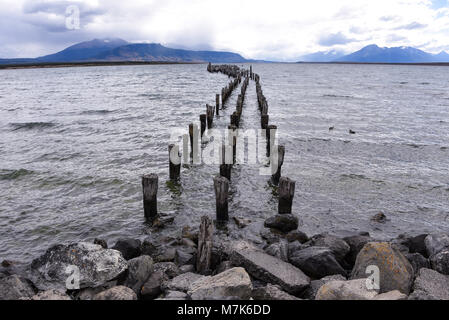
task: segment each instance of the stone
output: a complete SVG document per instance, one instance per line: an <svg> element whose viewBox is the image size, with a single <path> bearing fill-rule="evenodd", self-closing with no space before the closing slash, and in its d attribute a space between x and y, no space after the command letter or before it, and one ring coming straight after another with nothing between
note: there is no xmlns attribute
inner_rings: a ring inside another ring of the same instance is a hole
<svg viewBox="0 0 449 320"><path fill-rule="evenodd" d="M190 226L184 226L182 230L182 238L186 238L189 239L195 243L199 242L198 241L198 237L199 233L198 230L193 231Z"/></svg>
<svg viewBox="0 0 449 320"><path fill-rule="evenodd" d="M182 238L181 243L182 241L182 245L193 248L196 248L197 246L198 245L191 240L187 238Z"/></svg>
<svg viewBox="0 0 449 320"><path fill-rule="evenodd" d="M192 283L187 293L191 298L193 300L205 300L213 298L234 297L238 297L244 300L251 298L252 286L251 280L244 268L236 267L214 276L208 276L200 279Z"/></svg>
<svg viewBox="0 0 449 320"><path fill-rule="evenodd" d="M58 289L62 291L66 290L66 282L74 272L79 270L80 279L79 284L79 288L94 287L98 287L111 280L115 279L127 270L127 263L120 252L116 250L104 249L99 245L84 242L67 245L56 245L47 250L45 254L34 260L31 265L31 273L35 284L40 290Z"/></svg>
<svg viewBox="0 0 449 320"><path fill-rule="evenodd" d="M390 243L384 242L381 243L371 242L365 245L357 257L355 265L353 269L351 279L365 278L370 274L367 274L367 268L370 266L378 266L380 273L380 293L384 293L395 290L398 290L405 294L409 294L414 278L414 271L412 266L402 253L390 245Z"/></svg>
<svg viewBox="0 0 449 320"><path fill-rule="evenodd" d="M229 269L233 268L232 262L230 261L222 261L218 266L215 271L215 274L218 274L223 272Z"/></svg>
<svg viewBox="0 0 449 320"><path fill-rule="evenodd" d="M154 272L159 271L161 271L169 277L167 278L173 278L180 274L180 271L178 267L175 263L171 262L158 262L160 263L155 263L153 267L154 268Z"/></svg>
<svg viewBox="0 0 449 320"><path fill-rule="evenodd" d="M419 270L419 271L414 283L414 289L413 293L409 296L409 300L449 300L449 276L441 274L434 270L423 268Z"/></svg>
<svg viewBox="0 0 449 320"><path fill-rule="evenodd" d="M64 292L62 292L57 290L51 289L53 290L49 290L38 293L38 294L31 297L31 300L46 300L50 301L65 300L73 300Z"/></svg>
<svg viewBox="0 0 449 320"><path fill-rule="evenodd" d="M299 224L298 219L297 217L291 214L278 214L265 220L264 226L267 228L276 229L284 233L288 233L289 232L297 229Z"/></svg>
<svg viewBox="0 0 449 320"><path fill-rule="evenodd" d="M133 290L127 287L123 286L117 286L99 293L94 296L93 300L137 300L137 296Z"/></svg>
<svg viewBox="0 0 449 320"><path fill-rule="evenodd" d="M312 278L316 279L320 279L327 276L332 275L340 274L341 275L346 276L346 272L338 262L335 257L333 252L329 248L323 247L309 247L302 250L294 252L289 258L290 262L295 266L302 270L305 274Z"/></svg>
<svg viewBox="0 0 449 320"><path fill-rule="evenodd" d="M263 281L269 283L280 285L283 290L291 294L295 294L300 292L306 288L310 283L310 278L303 273L300 269L275 257L269 255L259 249L244 241L239 241L232 244L231 249L231 262L236 266L240 266L245 268L245 270L255 278Z"/></svg>
<svg viewBox="0 0 449 320"><path fill-rule="evenodd" d="M6 276L0 279L0 300L17 300L20 298L30 298L36 294L36 290L30 281L26 279L20 277L16 275Z"/></svg>
<svg viewBox="0 0 449 320"><path fill-rule="evenodd" d="M105 249L109 249L108 248L107 242L103 239L95 238L93 243L101 246Z"/></svg>
<svg viewBox="0 0 449 320"><path fill-rule="evenodd" d="M379 223L385 223L387 220L387 218L385 214L381 212L378 213L371 218L371 222L372 221Z"/></svg>
<svg viewBox="0 0 449 320"><path fill-rule="evenodd" d="M347 280L344 276L340 275L331 275L333 276L328 276L318 280L315 280L311 281L310 285L300 296L304 299L310 300L314 300L319 289L325 284L331 281L345 281Z"/></svg>
<svg viewBox="0 0 449 320"><path fill-rule="evenodd" d="M306 243L309 239L307 235L303 232L298 230L292 230L294 231L290 231L286 236L287 241L289 242L293 242L297 241L301 243Z"/></svg>
<svg viewBox="0 0 449 320"><path fill-rule="evenodd" d="M376 300L387 300L391 301L402 300L407 300L408 296L404 294L397 290L396 290L385 293L379 294L373 299Z"/></svg>
<svg viewBox="0 0 449 320"><path fill-rule="evenodd" d="M251 220L243 218L244 217L233 217L233 219L238 227L242 229L248 226L251 222Z"/></svg>
<svg viewBox="0 0 449 320"><path fill-rule="evenodd" d="M284 236L281 232L274 229L261 228L263 229L260 231L260 235L269 245L275 243L279 242Z"/></svg>
<svg viewBox="0 0 449 320"><path fill-rule="evenodd" d="M133 239L129 238L125 238L123 239L119 239L116 243L112 248L113 249L118 251L122 253L123 257L127 260L129 260L137 257L141 255L141 244L140 240Z"/></svg>
<svg viewBox="0 0 449 320"><path fill-rule="evenodd" d="M168 291L165 296L164 298L159 298L155 300L188 300L188 296L186 293L177 291Z"/></svg>
<svg viewBox="0 0 449 320"><path fill-rule="evenodd" d="M431 265L434 270L440 273L445 275L449 275L449 250L445 250L433 255L430 259Z"/></svg>
<svg viewBox="0 0 449 320"><path fill-rule="evenodd" d="M124 284L125 286L130 288L138 295L140 295L141 289L144 283L146 282L153 271L153 259L149 256L144 255L139 257L132 259L128 261L128 272Z"/></svg>
<svg viewBox="0 0 449 320"><path fill-rule="evenodd" d="M176 249L175 251L175 255L174 262L179 266L187 265L190 264L194 263L194 258L193 254L191 254L181 249Z"/></svg>
<svg viewBox="0 0 449 320"><path fill-rule="evenodd" d="M211 255L211 262L210 264L211 270L216 270L219 265L224 261L228 261L229 259L227 247L223 243L218 241L214 241L213 243Z"/></svg>
<svg viewBox="0 0 449 320"><path fill-rule="evenodd" d="M430 263L428 259L427 259L419 253L409 253L405 255L405 256L412 266L414 271L414 274L417 275L418 271L422 268L430 268Z"/></svg>
<svg viewBox="0 0 449 320"><path fill-rule="evenodd" d="M180 275L181 274L189 272L194 272L195 270L195 266L193 265L184 265L180 267L179 268Z"/></svg>
<svg viewBox="0 0 449 320"><path fill-rule="evenodd" d="M152 239L148 238L144 240L141 245L141 254L143 255L147 255L152 257L157 255L159 247L160 246L156 246L153 242Z"/></svg>
<svg viewBox="0 0 449 320"><path fill-rule="evenodd" d="M349 253L346 256L346 261L350 266L354 265L358 254L362 250L366 243L375 241L368 235L357 235L349 236L342 239L349 245L350 249Z"/></svg>
<svg viewBox="0 0 449 320"><path fill-rule="evenodd" d="M418 253L422 255L427 258L428 258L427 253L425 242L425 238L429 235L427 234L422 234L417 236L411 237L405 237L403 244L407 246L409 248L409 252L412 253Z"/></svg>
<svg viewBox="0 0 449 320"><path fill-rule="evenodd" d="M449 250L449 236L448 234L440 233L433 233L435 234L430 234L424 239L426 249L427 257L431 258L433 255L437 254L442 251L447 250Z"/></svg>
<svg viewBox="0 0 449 320"><path fill-rule="evenodd" d="M379 294L374 290L368 290L366 284L366 279L355 279L357 280L341 281L332 281L328 282L321 287L318 291L315 300L370 300L376 297Z"/></svg>
<svg viewBox="0 0 449 320"><path fill-rule="evenodd" d="M272 256L276 257L286 262L288 262L288 256L289 246L287 242L281 241L280 242L269 245L265 250L265 252Z"/></svg>
<svg viewBox="0 0 449 320"><path fill-rule="evenodd" d="M332 235L326 234L322 234L318 235L315 235L305 244L308 245L320 247L326 247L330 249L333 253L336 259L341 263L350 251L350 247L344 240Z"/></svg>
<svg viewBox="0 0 449 320"><path fill-rule="evenodd" d="M157 262L173 262L175 259L176 252L176 248L170 247L163 250L162 251L162 252L153 259Z"/></svg>
<svg viewBox="0 0 449 320"><path fill-rule="evenodd" d="M252 294L252 298L255 300L302 300L285 292L281 290L282 289L278 286L270 284L267 284L265 287L261 287L253 289Z"/></svg>
<svg viewBox="0 0 449 320"><path fill-rule="evenodd" d="M205 277L205 276L189 272L190 273L185 273L178 276L168 281L166 281L162 284L161 288L165 291L176 291L187 292L192 284L194 282Z"/></svg>
<svg viewBox="0 0 449 320"><path fill-rule="evenodd" d="M164 282L168 280L168 276L162 271L154 271L147 280L142 287L141 291L141 295L142 299L147 300L152 300L156 298L161 294L162 294L162 289L161 287Z"/></svg>

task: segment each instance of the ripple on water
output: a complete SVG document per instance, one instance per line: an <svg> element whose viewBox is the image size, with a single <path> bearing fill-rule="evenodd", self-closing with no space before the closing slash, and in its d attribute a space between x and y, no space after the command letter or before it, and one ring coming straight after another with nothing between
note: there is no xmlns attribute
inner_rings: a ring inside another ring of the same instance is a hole
<svg viewBox="0 0 449 320"><path fill-rule="evenodd" d="M34 174L35 172L30 170L24 169L13 170L5 169L0 169L0 180L14 180L22 178L22 177Z"/></svg>
<svg viewBox="0 0 449 320"><path fill-rule="evenodd" d="M13 131L24 130L30 130L45 129L50 128L56 126L56 123L50 122L26 122L22 123L10 123L10 125L13 129Z"/></svg>

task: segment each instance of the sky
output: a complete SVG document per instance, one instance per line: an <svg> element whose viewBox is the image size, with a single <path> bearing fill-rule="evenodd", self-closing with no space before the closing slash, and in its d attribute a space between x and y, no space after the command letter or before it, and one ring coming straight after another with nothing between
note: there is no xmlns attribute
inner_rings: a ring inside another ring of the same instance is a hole
<svg viewBox="0 0 449 320"><path fill-rule="evenodd" d="M449 0L235 0L85 0L72 1L56 0L0 0L0 58L37 57L59 51L75 43L96 38L121 38L130 42L153 42L172 47L202 50L223 50L237 52L247 58L283 61L294 61L306 53L335 50L350 53L370 44L382 46L412 46L428 52L437 53L443 50L449 51ZM79 20L74 18L79 11Z"/></svg>

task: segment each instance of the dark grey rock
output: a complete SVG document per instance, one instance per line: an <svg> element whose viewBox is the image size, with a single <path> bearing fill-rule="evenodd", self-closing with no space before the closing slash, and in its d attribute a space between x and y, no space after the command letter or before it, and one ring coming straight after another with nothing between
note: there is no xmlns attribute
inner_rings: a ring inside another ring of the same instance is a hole
<svg viewBox="0 0 449 320"><path fill-rule="evenodd" d="M298 241L295 241L288 244L288 255L289 257L293 255L294 253L294 252L302 250L309 247L308 245L302 244Z"/></svg>
<svg viewBox="0 0 449 320"><path fill-rule="evenodd" d="M413 267L415 276L416 276L421 268L430 268L430 263L428 259L427 259L419 253L409 253L405 255L405 256L412 266Z"/></svg>
<svg viewBox="0 0 449 320"><path fill-rule="evenodd" d="M165 294L164 298L159 298L155 300L188 300L188 296L186 293L177 291L169 291Z"/></svg>
<svg viewBox="0 0 449 320"><path fill-rule="evenodd" d="M286 241L280 241L280 242L273 244L269 245L265 250L265 252L272 256L276 257L288 263L288 259L289 245Z"/></svg>
<svg viewBox="0 0 449 320"><path fill-rule="evenodd" d="M297 217L291 214L278 214L265 220L264 227L269 228L276 229L284 233L288 233L289 232L297 229L299 224L298 219Z"/></svg>
<svg viewBox="0 0 449 320"><path fill-rule="evenodd" d="M422 268L419 272L417 277L414 283L414 288L413 293L409 296L409 300L449 300L449 276L441 274L436 271L430 269Z"/></svg>
<svg viewBox="0 0 449 320"><path fill-rule="evenodd" d="M149 256L144 255L139 257L132 259L128 261L128 272L124 284L125 286L130 288L138 295L140 295L141 289L143 285L147 280L153 271L153 259Z"/></svg>
<svg viewBox="0 0 449 320"><path fill-rule="evenodd" d="M162 290L167 291L176 291L187 292L192 284L194 282L205 277L205 276L188 272L190 273L185 273L178 276L170 280L164 281L161 286Z"/></svg>
<svg viewBox="0 0 449 320"><path fill-rule="evenodd" d="M294 231L290 231L286 236L287 241L289 242L293 242L298 241L301 243L306 243L309 239L307 235L303 232L299 230L292 230Z"/></svg>
<svg viewBox="0 0 449 320"><path fill-rule="evenodd" d="M374 241L375 240L368 235L362 235L358 234L360 235L354 235L343 238L344 241L349 245L350 249L349 253L346 256L346 261L350 266L354 265L358 254L363 248L366 243Z"/></svg>
<svg viewBox="0 0 449 320"><path fill-rule="evenodd" d="M346 272L338 262L335 257L333 252L329 248L323 247L309 247L302 250L294 252L292 256L289 257L289 259L292 264L300 269L311 278L320 279L326 276L339 274L345 276L346 276Z"/></svg>
<svg viewBox="0 0 449 320"><path fill-rule="evenodd" d="M73 300L64 292L59 291L54 289L53 289L51 290L43 291L33 296L30 300L50 301Z"/></svg>
<svg viewBox="0 0 449 320"><path fill-rule="evenodd" d="M163 249L161 253L154 258L155 261L158 262L173 262L175 259L176 252L176 248L170 247Z"/></svg>
<svg viewBox="0 0 449 320"><path fill-rule="evenodd" d="M96 244L102 246L104 249L108 249L108 246L106 240L97 238L94 239L94 244Z"/></svg>
<svg viewBox="0 0 449 320"><path fill-rule="evenodd" d="M437 254L442 251L447 250L449 250L449 236L448 234L440 233L433 233L435 234L430 234L426 237L424 241L425 243L427 256L431 258L433 255Z"/></svg>
<svg viewBox="0 0 449 320"><path fill-rule="evenodd" d="M449 250L445 250L433 255L430 259L431 265L434 270L440 273L445 275L449 275Z"/></svg>
<svg viewBox="0 0 449 320"><path fill-rule="evenodd" d="M284 236L281 232L274 229L261 228L263 229L260 231L260 235L269 245L280 241L280 239L284 238Z"/></svg>
<svg viewBox="0 0 449 320"><path fill-rule="evenodd" d="M195 270L195 266L193 265L184 265L180 267L179 268L180 275L181 274L189 272L194 272Z"/></svg>
<svg viewBox="0 0 449 320"><path fill-rule="evenodd" d="M425 234L422 234L417 236L411 237L405 237L403 244L407 246L409 248L409 252L412 253L418 253L422 255L426 258L428 257L426 248L425 243L425 238L429 235Z"/></svg>
<svg viewBox="0 0 449 320"><path fill-rule="evenodd" d="M129 260L137 257L141 255L141 244L140 240L127 238L123 238L125 239L119 239L116 243L112 249L116 250L122 253L123 257L127 260Z"/></svg>
<svg viewBox="0 0 449 320"><path fill-rule="evenodd" d="M159 247L160 247L159 245L155 245L152 239L148 238L144 240L141 245L141 254L143 255L147 255L153 257L157 255Z"/></svg>
<svg viewBox="0 0 449 320"><path fill-rule="evenodd" d="M26 279L20 277L16 275L12 275L0 278L0 300L17 300L20 298L30 298L35 295L36 289L30 281Z"/></svg>
<svg viewBox="0 0 449 320"><path fill-rule="evenodd" d="M193 254L189 253L184 250L180 249L176 249L175 253L175 257L174 259L175 263L179 266L181 266L194 263L194 258Z"/></svg>
<svg viewBox="0 0 449 320"><path fill-rule="evenodd" d="M168 276L162 271L154 271L147 280L142 287L141 292L141 298L144 300L152 300L157 298L163 292L161 287L163 283L163 282L168 280Z"/></svg>
<svg viewBox="0 0 449 320"><path fill-rule="evenodd" d="M378 213L371 218L372 221L379 223L385 223L387 220L387 218L385 214L381 212Z"/></svg>
<svg viewBox="0 0 449 320"><path fill-rule="evenodd" d="M252 292L252 298L255 300L265 300L263 301L272 300L302 300L285 292L281 290L280 286L273 285L269 284L268 284L264 287L254 288Z"/></svg>
<svg viewBox="0 0 449 320"><path fill-rule="evenodd" d="M101 292L94 296L93 300L137 300L137 296L133 290L127 287L123 286L117 286L112 288L105 291Z"/></svg>
<svg viewBox="0 0 449 320"><path fill-rule="evenodd" d="M345 276L339 275L331 275L333 276L328 276L318 280L315 280L311 281L310 285L300 296L304 299L311 300L315 300L316 295L318 291L321 287L322 286L328 282L333 281L343 281L347 280Z"/></svg>
<svg viewBox="0 0 449 320"><path fill-rule="evenodd" d="M172 262L158 262L160 263L155 263L153 267L154 268L154 272L161 271L165 274L170 278L173 278L179 275L180 273L180 271L177 265Z"/></svg>
<svg viewBox="0 0 449 320"><path fill-rule="evenodd" d="M225 271L233 268L231 261L222 261L218 266L215 271L215 274L217 274L221 273Z"/></svg>
<svg viewBox="0 0 449 320"><path fill-rule="evenodd" d="M341 263L350 251L350 247L344 240L332 235L326 234L321 234L319 235L315 235L305 244L308 245L320 247L326 247L330 249L333 253L336 259Z"/></svg>

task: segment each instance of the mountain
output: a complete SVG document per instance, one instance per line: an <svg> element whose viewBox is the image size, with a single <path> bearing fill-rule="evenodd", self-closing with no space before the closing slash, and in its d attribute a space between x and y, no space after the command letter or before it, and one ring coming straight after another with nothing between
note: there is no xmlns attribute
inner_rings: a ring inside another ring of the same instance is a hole
<svg viewBox="0 0 449 320"><path fill-rule="evenodd" d="M298 59L302 62L330 62L335 60L344 56L344 53L335 50L332 50L328 51L322 51L302 56Z"/></svg>
<svg viewBox="0 0 449 320"><path fill-rule="evenodd" d="M449 54L444 51L442 51L438 54L434 55L434 59L438 61L439 62L449 62Z"/></svg>

